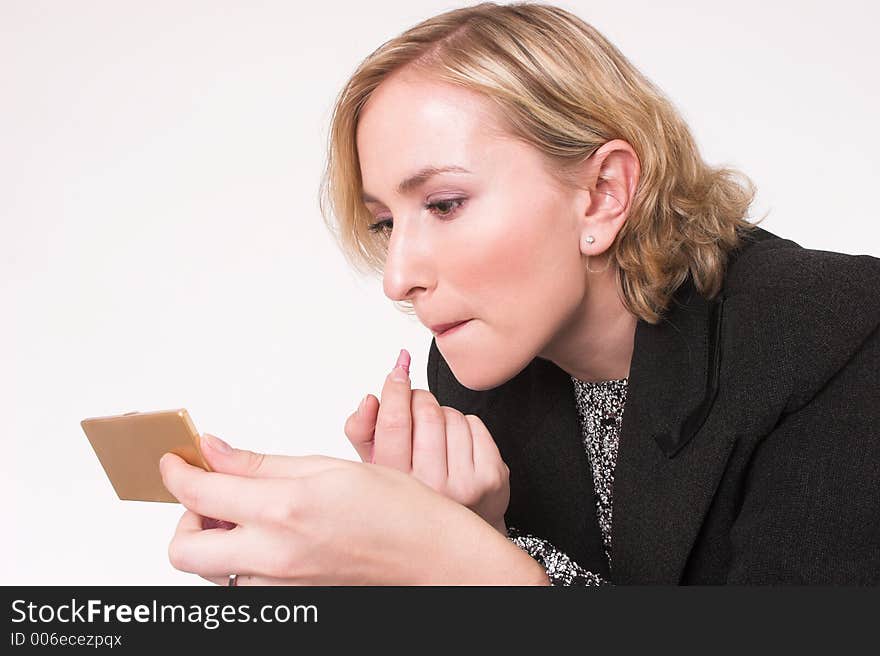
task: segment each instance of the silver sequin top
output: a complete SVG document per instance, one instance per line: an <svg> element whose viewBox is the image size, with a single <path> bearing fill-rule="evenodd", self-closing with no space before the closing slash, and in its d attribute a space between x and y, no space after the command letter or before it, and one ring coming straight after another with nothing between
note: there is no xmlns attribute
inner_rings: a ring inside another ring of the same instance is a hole
<svg viewBox="0 0 880 656"><path fill-rule="evenodd" d="M605 554L611 569L612 489L617 458L619 435L626 398L628 379L622 379L590 382L571 377L585 447L590 463L596 497L596 509L598 522L602 535ZM545 539L527 534L512 526L508 530L508 537L544 566L552 585L601 585L609 583L597 574L584 569Z"/></svg>

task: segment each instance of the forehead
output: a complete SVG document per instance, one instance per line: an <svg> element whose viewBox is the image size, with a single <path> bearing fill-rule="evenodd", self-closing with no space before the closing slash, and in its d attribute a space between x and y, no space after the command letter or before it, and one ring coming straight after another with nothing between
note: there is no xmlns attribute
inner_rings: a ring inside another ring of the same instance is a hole
<svg viewBox="0 0 880 656"><path fill-rule="evenodd" d="M362 110L357 128L357 143L359 160L364 186L368 188L389 189L407 175L425 166L454 164L474 170L507 140L501 130L495 109L484 96L461 87L408 73L392 75L376 88Z"/></svg>

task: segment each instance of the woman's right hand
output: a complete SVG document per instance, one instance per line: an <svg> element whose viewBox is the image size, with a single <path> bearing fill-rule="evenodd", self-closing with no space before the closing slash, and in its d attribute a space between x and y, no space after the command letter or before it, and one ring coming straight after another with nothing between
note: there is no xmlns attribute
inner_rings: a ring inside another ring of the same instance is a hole
<svg viewBox="0 0 880 656"><path fill-rule="evenodd" d="M439 493L467 507L506 536L504 517L510 498L509 472L488 429L476 415L465 415L453 408L440 405L432 393L426 390L410 389L407 354L400 359L406 366L394 366L407 374L396 379L393 372L387 376L382 392L382 401L369 393L357 411L347 418L344 430L362 461L388 466L410 474Z"/></svg>

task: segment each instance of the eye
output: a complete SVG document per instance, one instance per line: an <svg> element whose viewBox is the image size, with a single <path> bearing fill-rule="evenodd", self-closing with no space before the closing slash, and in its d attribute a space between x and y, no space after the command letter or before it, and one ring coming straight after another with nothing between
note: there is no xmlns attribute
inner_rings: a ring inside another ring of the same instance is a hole
<svg viewBox="0 0 880 656"><path fill-rule="evenodd" d="M425 204L424 207L440 218L445 220L456 214L465 202L465 198L452 198L435 201ZM368 225L368 230L374 233L380 233L387 236L393 227L393 219L384 219Z"/></svg>
<svg viewBox="0 0 880 656"><path fill-rule="evenodd" d="M387 234L390 230L392 226L392 219L385 219L369 225L368 230L374 233L378 233Z"/></svg>
<svg viewBox="0 0 880 656"><path fill-rule="evenodd" d="M425 205L426 209L434 211L434 214L443 218L447 218L452 215L461 207L464 202L464 198L451 198L432 202Z"/></svg>

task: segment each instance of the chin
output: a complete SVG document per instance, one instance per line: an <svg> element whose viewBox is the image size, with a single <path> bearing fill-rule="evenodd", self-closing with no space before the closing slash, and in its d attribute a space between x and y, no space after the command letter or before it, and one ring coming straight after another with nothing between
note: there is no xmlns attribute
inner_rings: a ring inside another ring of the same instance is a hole
<svg viewBox="0 0 880 656"><path fill-rule="evenodd" d="M484 391L491 390L500 386L517 376L529 363L519 364L510 363L506 365L495 362L493 366L488 366L476 358L466 358L467 362L459 363L452 359L447 360L450 369L457 381L466 388L473 391Z"/></svg>
<svg viewBox="0 0 880 656"><path fill-rule="evenodd" d="M462 386L472 391L485 391L494 389L507 381L504 380L490 379L485 377L485 376L479 379L464 378L456 375L456 378Z"/></svg>

